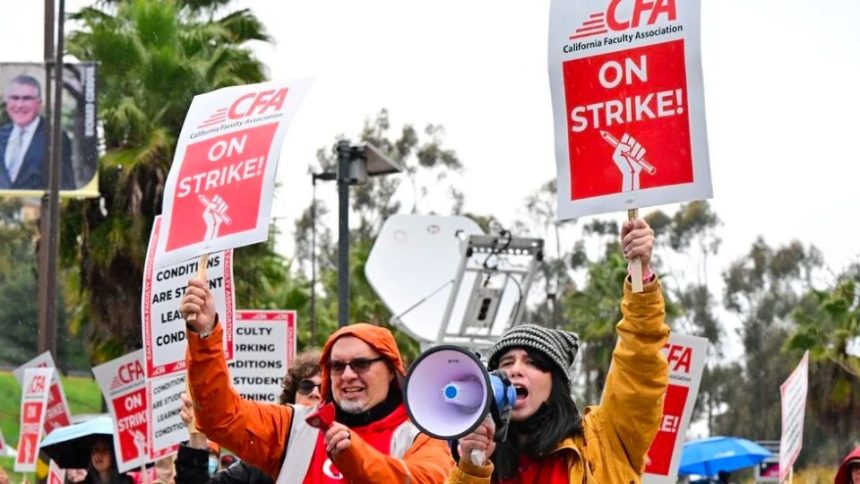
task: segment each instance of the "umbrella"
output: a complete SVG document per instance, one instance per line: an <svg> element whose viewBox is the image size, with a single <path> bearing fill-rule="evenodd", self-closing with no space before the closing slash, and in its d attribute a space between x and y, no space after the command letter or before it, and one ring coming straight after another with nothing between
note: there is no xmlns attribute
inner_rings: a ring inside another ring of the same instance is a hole
<svg viewBox="0 0 860 484"><path fill-rule="evenodd" d="M730 472L739 469L753 466L771 456L771 452L756 443L742 438L718 436L684 443L679 474L684 475L694 474L708 476L714 476L720 471Z"/></svg>
<svg viewBox="0 0 860 484"><path fill-rule="evenodd" d="M114 430L113 421L110 417L100 416L82 423L55 429L41 442L40 450L44 452L54 460L60 468L87 468L90 462L91 450L96 439L100 437L106 437L111 442L110 446L113 447L113 438Z"/></svg>

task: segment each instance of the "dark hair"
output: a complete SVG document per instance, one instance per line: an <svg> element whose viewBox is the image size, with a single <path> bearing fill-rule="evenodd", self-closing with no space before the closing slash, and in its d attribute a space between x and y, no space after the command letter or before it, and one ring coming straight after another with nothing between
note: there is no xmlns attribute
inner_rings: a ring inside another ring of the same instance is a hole
<svg viewBox="0 0 860 484"><path fill-rule="evenodd" d="M7 83L7 87L14 84L30 86L35 88L37 92L37 97L41 99L42 90L39 81L34 77L26 74L22 74L17 76L12 79Z"/></svg>
<svg viewBox="0 0 860 484"><path fill-rule="evenodd" d="M298 354L291 363L283 381L282 386L283 390L280 396L279 400L282 405L295 403L298 386L300 381L314 376L320 373L320 365L321 351L317 348L311 348L303 351Z"/></svg>
<svg viewBox="0 0 860 484"><path fill-rule="evenodd" d="M559 371L549 358L541 352L530 348L520 348L526 351L535 367L542 371L551 373L551 390L548 400L527 420L519 422L511 422L506 441L498 443L492 457L495 466L493 475L494 481L514 478L518 472L519 454L524 453L534 458L543 458L556 448L559 443L566 438L583 434L580 415L570 394L567 377L559 374Z"/></svg>

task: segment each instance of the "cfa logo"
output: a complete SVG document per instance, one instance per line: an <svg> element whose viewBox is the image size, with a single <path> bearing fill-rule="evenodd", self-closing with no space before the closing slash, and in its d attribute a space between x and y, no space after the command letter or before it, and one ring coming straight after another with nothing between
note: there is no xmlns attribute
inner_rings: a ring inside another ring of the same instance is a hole
<svg viewBox="0 0 860 484"><path fill-rule="evenodd" d="M691 369L692 357L692 348L678 345L667 344L663 348L667 350L666 357L671 369L671 371L689 373Z"/></svg>
<svg viewBox="0 0 860 484"><path fill-rule="evenodd" d="M669 21L677 21L677 12L675 0L611 0L605 12L598 12L591 14L575 32L570 36L570 40L602 34L611 31L618 32L633 28L637 28L643 25L654 25L663 17ZM632 2L632 11L629 9Z"/></svg>
<svg viewBox="0 0 860 484"><path fill-rule="evenodd" d="M133 361L118 367L117 378L122 384L127 384L143 378L144 374L143 368L139 361Z"/></svg>
<svg viewBox="0 0 860 484"><path fill-rule="evenodd" d="M288 88L282 88L246 93L239 97L227 108L221 108L200 124L197 128L204 128L213 126L229 120L238 120L244 118L277 112L282 109L287 96Z"/></svg>

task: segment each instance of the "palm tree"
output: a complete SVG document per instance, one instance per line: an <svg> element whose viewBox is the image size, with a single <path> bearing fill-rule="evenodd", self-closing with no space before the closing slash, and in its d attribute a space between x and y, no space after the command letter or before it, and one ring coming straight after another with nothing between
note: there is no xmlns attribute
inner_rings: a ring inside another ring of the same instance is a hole
<svg viewBox="0 0 860 484"><path fill-rule="evenodd" d="M78 303L71 317L81 326L89 326L93 361L101 361L140 347L140 298L146 245L154 217L161 212L164 183L171 164L176 139L193 96L222 87L264 81L266 70L248 47L248 42L270 40L261 23L248 9L223 13L228 0L103 0L70 16L80 26L67 37L68 53L82 60L96 60L99 64L99 115L103 124L104 154L99 161L100 199L67 202L63 211L61 251L63 264L72 279L69 286L78 289L67 297ZM286 266L264 244L248 250L269 256L258 260L277 266L267 276L286 277Z"/></svg>

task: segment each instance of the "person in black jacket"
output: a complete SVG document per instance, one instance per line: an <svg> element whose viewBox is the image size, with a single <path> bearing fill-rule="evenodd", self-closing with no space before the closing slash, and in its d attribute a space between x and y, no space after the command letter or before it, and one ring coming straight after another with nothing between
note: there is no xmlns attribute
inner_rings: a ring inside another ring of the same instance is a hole
<svg viewBox="0 0 860 484"><path fill-rule="evenodd" d="M240 461L225 469L210 475L209 468L210 456L206 436L198 431L191 435L189 443L181 445L175 463L176 471L175 484L273 484L273 480L259 469ZM280 404L295 404L316 407L322 402L320 390L321 380L319 361L321 352L317 349L311 349L300 353L295 358L282 383L282 392L280 396ZM193 402L183 393L183 408L180 415L187 426L193 421Z"/></svg>

